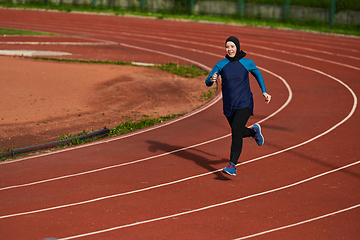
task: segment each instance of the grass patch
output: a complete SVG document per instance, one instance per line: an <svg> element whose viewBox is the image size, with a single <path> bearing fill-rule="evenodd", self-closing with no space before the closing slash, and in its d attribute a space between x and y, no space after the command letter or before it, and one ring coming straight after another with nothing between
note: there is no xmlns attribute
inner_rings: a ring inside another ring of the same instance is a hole
<svg viewBox="0 0 360 240"><path fill-rule="evenodd" d="M144 67L160 69L160 70L168 72L171 74L174 74L183 77L187 78L191 78L208 75L207 71L203 70L198 67L194 65L179 65L172 62L170 62L170 63L158 65L150 66L141 66L139 67ZM134 64L130 62L126 62L116 61L115 62L107 60L103 61L82 60L72 59L66 59L48 58L38 57L34 57L31 59L42 60L60 61L63 62L78 62L82 63L101 64L125 65L137 66L138 67L140 66L137 64Z"/></svg>
<svg viewBox="0 0 360 240"><path fill-rule="evenodd" d="M77 139L73 139L70 143L66 144L62 144L55 148L50 149L43 151L36 152L28 154L17 155L12 157L5 158L0 156L0 161L4 161L8 159L13 159L18 157L22 157L46 152L53 150L86 143L119 135L127 133L148 127L169 120L176 118L174 117L182 116L182 114L171 114L171 115L156 117L158 118L150 118L144 114L142 119L135 121L131 119L128 120L111 129L108 135L104 137L95 137L87 139L81 140ZM83 130L82 132L74 135L70 134L65 134L61 135L56 139L54 141L64 140L84 135L91 132ZM7 149L0 152L1 153L11 151L11 149Z"/></svg>
<svg viewBox="0 0 360 240"><path fill-rule="evenodd" d="M142 115L143 118L139 120L135 121L132 119L127 120L123 122L117 126L111 129L109 133L106 137L102 137L105 138L115 136L127 133L148 127L174 118L180 116L182 116L182 114L171 114L171 115L156 117L158 118L150 118L146 115ZM74 135L71 134L61 135L56 139L53 140L57 141L64 140L80 136L89 133L89 131L87 131L83 130L82 132ZM92 138L94 139L83 140L75 142L72 144L70 146L93 141L100 138Z"/></svg>
<svg viewBox="0 0 360 240"><path fill-rule="evenodd" d="M325 33L338 34L360 36L360 25L346 25L334 24L332 29L329 23L312 20L301 22L290 19L285 20L267 19L261 19L246 17L241 18L236 16L218 16L196 15L169 15L165 14L161 16L164 19L170 19L181 20L183 19L198 22L204 21L207 22L215 23L236 24L244 26L257 27L261 27L279 29L286 29L308 31L312 31L321 33Z"/></svg>
<svg viewBox="0 0 360 240"><path fill-rule="evenodd" d="M130 132L151 126L168 120L172 119L176 117L181 116L181 114L172 114L172 115L157 117L159 118L148 118L148 116L143 116L144 118L137 121L134 121L131 119L125 122L124 122L117 126L111 129L109 135L107 136L114 136Z"/></svg>
<svg viewBox="0 0 360 240"><path fill-rule="evenodd" d="M178 65L172 62L170 62L170 63L162 65L160 65L154 66L157 68L161 70L166 71L172 74L173 74L187 78L192 78L207 75L208 73L209 72L205 71L194 65L188 66L182 65Z"/></svg>
<svg viewBox="0 0 360 240"><path fill-rule="evenodd" d="M140 9L137 7L126 9L121 9L120 7L104 5L98 5L94 7L89 4L72 6L74 5L57 5L50 3L48 7L44 2L20 4L6 3L2 2L0 6L29 9L35 9L56 10L69 12L74 11L100 13L105 13L117 15L130 15L150 17L154 17L160 19L170 19L196 21L207 21L217 23L221 23L238 24L248 26L292 29L329 33L360 36L360 25L346 25L334 24L333 28L331 28L330 23L309 20L304 22L294 21L288 19L286 20L279 19L278 20L250 18L246 17L242 18L238 16L212 16L197 14L199 15L194 15L186 11L180 10L184 7L179 7L180 11L175 11L171 10L167 11L163 11L156 13ZM353 10L358 8L359 3L355 6L349 5L349 2L344 0L340 0L336 2L347 7L344 9ZM268 0L262 1L254 1L255 2L263 4ZM309 2L304 4L300 6L312 5ZM337 6L337 10L345 8L343 7ZM274 1L268 1L273 3L273 5L278 5ZM283 2L282 5L286 5L284 0L278 0ZM185 4L188 4L188 1L181 1ZM292 1L292 5L299 5L294 3ZM313 2L317 2L319 1L311 0Z"/></svg>
<svg viewBox="0 0 360 240"><path fill-rule="evenodd" d="M56 35L52 33L41 32L31 31L16 29L0 28L0 35Z"/></svg>
<svg viewBox="0 0 360 240"><path fill-rule="evenodd" d="M200 101L206 101L212 98L214 95L216 91L216 87L214 87L212 88L206 92L203 93L200 97Z"/></svg>
<svg viewBox="0 0 360 240"><path fill-rule="evenodd" d="M60 61L58 62L74 62L83 63L100 64L105 64L122 65L135 65L130 62L115 61L103 60L92 60L74 59L64 59L52 58L36 57L32 57L32 59L39 60Z"/></svg>

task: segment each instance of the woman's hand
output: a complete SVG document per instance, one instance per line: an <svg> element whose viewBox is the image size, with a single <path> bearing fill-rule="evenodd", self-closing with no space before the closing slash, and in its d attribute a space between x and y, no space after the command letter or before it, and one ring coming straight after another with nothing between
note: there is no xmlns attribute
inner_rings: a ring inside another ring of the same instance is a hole
<svg viewBox="0 0 360 240"><path fill-rule="evenodd" d="M217 72L215 72L211 78L211 82L216 82L216 81L218 77Z"/></svg>
<svg viewBox="0 0 360 240"><path fill-rule="evenodd" d="M268 104L271 100L271 95L269 95L269 94L265 92L266 93L263 93L264 98L265 96L265 102Z"/></svg>

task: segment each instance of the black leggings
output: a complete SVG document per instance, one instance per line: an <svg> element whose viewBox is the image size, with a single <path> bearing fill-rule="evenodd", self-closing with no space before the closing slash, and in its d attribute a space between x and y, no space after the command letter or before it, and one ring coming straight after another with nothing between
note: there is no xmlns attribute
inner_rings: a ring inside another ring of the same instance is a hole
<svg viewBox="0 0 360 240"><path fill-rule="evenodd" d="M247 137L251 137L255 136L256 132L252 129L246 127L247 122L251 115L251 112L249 108L244 108L242 109L236 110L233 116L229 117L227 115L227 119L231 127L232 135L232 140L230 157L230 161L235 164L237 164L239 158L242 151L243 142L243 138Z"/></svg>

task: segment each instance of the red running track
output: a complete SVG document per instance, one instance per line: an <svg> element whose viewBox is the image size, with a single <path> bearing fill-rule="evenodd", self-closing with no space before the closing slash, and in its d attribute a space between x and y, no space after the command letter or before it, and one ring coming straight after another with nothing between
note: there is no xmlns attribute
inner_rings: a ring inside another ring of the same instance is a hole
<svg viewBox="0 0 360 240"><path fill-rule="evenodd" d="M231 34L240 38L242 48L262 71L268 91L274 98L269 105L264 104L260 91L252 77L252 85L255 101L255 114L248 123L261 122L266 140L265 145L259 148L252 139L246 139L237 177L227 177L220 170L227 165L230 142L229 128L223 114L219 95L204 107L184 117L159 126L119 137L41 155L0 163L0 239L42 239L51 237L61 239L315 239L357 239L360 235L360 147L358 142L360 115L357 109L357 96L360 92L359 76L360 70L360 38L306 32L246 27L241 26L86 14L28 11L0 9L0 27L45 31L84 37L92 41L104 41L113 43L112 48L132 54L134 60L145 55L157 62L171 60L197 64L208 69L224 56L224 40ZM44 46L39 48L56 50L58 46Z"/></svg>

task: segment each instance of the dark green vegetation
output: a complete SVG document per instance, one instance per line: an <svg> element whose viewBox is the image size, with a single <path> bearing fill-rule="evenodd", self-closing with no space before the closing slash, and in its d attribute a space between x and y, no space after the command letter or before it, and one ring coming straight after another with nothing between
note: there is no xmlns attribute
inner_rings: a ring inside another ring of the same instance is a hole
<svg viewBox="0 0 360 240"><path fill-rule="evenodd" d="M166 71L172 74L187 78L193 78L201 76L204 76L208 74L207 72L194 65L187 66L185 65L179 65L172 62L171 62L167 64L148 66L143 66L141 67L155 68L159 69L163 71ZM130 62L124 62L118 61L114 62L107 60L103 61L99 61L70 59L45 58L38 57L34 57L31 59L49 60L53 61L74 62L88 63L103 64L123 65L127 65L138 66L137 64L134 64Z"/></svg>
<svg viewBox="0 0 360 240"><path fill-rule="evenodd" d="M22 30L14 29L0 28L0 35L32 35L54 35L56 34L42 32L38 32Z"/></svg>
<svg viewBox="0 0 360 240"><path fill-rule="evenodd" d="M144 114L143 119L142 119L138 121L129 120L123 123L122 123L116 127L111 129L109 135L107 136L114 136L130 132L136 130L151 126L172 119L176 117L181 116L181 114L171 114L173 115L164 116L156 118L150 118Z"/></svg>
<svg viewBox="0 0 360 240"><path fill-rule="evenodd" d="M61 144L54 148L46 150L46 151L58 149L70 146L73 146L86 143L95 141L97 140L106 138L127 133L144 128L172 119L176 117L181 116L181 114L172 114L172 115L157 117L159 118L150 118L144 115L142 119L135 121L131 119L126 121L111 129L108 135L99 138L97 137L85 139L84 140L74 139L69 143L65 144ZM90 133L90 132L83 130L81 133L72 135L70 134L66 134L61 135L53 141L59 141L74 138ZM3 161L7 159L14 159L14 158L27 156L32 154L23 154L21 155L16 155L12 157L7 157L7 158L0 156L0 161ZM6 149L0 152L1 153L10 152L12 149ZM35 153L45 152L44 151L40 151Z"/></svg>
<svg viewBox="0 0 360 240"><path fill-rule="evenodd" d="M290 0L290 4L293 6L307 7L318 8L330 8L330 1L332 0ZM345 10L352 11L360 11L360 1L356 0L336 0L336 7L337 11ZM244 3L265 4L272 5L281 6L285 5L285 0L245 0ZM235 1L233 0L228 0L231 1Z"/></svg>
<svg viewBox="0 0 360 240"><path fill-rule="evenodd" d="M72 143L68 144L68 146L78 145L79 144L89 142L96 140L119 135L131 132L137 130L145 128L174 118L179 116L183 116L180 114L170 114L172 115L158 117L156 118L149 118L149 116L145 115L142 116L143 118L137 121L130 119L126 121L111 129L110 130L109 134L105 137L99 138L95 138L83 140L73 140ZM58 141L73 138L90 133L90 132L83 130L83 132L73 135L69 134L65 135L60 135L58 139L54 139L54 141ZM61 147L65 147L65 144L64 146Z"/></svg>
<svg viewBox="0 0 360 240"><path fill-rule="evenodd" d="M171 62L171 63L163 65L156 65L155 67L161 70L166 71L172 74L187 78L192 78L200 76L203 76L208 74L207 72L201 69L194 65L188 66L178 65L174 63Z"/></svg>
<svg viewBox="0 0 360 240"><path fill-rule="evenodd" d="M336 23L331 27L329 23L311 20L300 22L289 19L283 19L275 20L244 17L234 16L219 16L197 15L192 14L191 7L191 0L175 0L175 4L173 8L168 10L159 10L157 13L148 11L145 6L138 6L134 5L126 9L116 6L113 1L97 1L101 4L94 6L87 4L80 5L75 0L72 5L61 4L57 5L45 0L29 0L22 4L8 3L10 1L0 0L0 6L9 7L33 8L42 9L56 10L69 12L74 11L87 12L106 13L118 15L123 15L127 14L134 15L155 17L159 19L186 19L192 21L204 21L231 23L240 24L248 26L259 26L275 28L287 28L297 30L307 30L319 32L353 35L360 36L360 25L341 25ZM312 7L330 9L330 0L290 0L291 6ZM343 10L352 11L360 11L360 0L336 0L336 12ZM264 4L281 6L285 5L286 0L244 0L244 3ZM225 1L239 2L239 0L220 0Z"/></svg>

